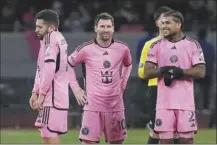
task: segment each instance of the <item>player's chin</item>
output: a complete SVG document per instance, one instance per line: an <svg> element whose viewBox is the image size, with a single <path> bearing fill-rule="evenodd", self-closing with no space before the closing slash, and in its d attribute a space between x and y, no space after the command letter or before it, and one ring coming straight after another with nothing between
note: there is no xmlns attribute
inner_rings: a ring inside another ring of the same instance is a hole
<svg viewBox="0 0 217 145"><path fill-rule="evenodd" d="M105 36L103 37L102 38L103 41L107 41L111 38L109 36Z"/></svg>
<svg viewBox="0 0 217 145"><path fill-rule="evenodd" d="M43 39L43 36L42 36L38 34L37 33L37 38L41 40Z"/></svg>
<svg viewBox="0 0 217 145"><path fill-rule="evenodd" d="M170 37L170 33L164 33L164 36L165 38Z"/></svg>

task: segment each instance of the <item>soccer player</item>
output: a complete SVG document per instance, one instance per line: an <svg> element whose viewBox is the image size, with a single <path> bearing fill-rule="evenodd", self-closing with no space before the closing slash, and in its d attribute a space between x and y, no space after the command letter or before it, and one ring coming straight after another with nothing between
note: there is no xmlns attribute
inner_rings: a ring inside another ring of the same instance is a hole
<svg viewBox="0 0 217 145"><path fill-rule="evenodd" d="M101 134L104 133L105 139L108 142L114 144L122 144L126 136L126 130L124 108L123 95L132 67L130 50L126 44L120 41L113 40L114 26L114 19L110 14L106 13L100 13L95 20L95 27L96 37L94 40L90 41L84 43L75 50L68 58L68 62L71 67L69 69L69 73L70 85L79 104L84 105L84 109L82 120L82 125L79 138L85 144L89 144L96 143L100 141ZM86 70L86 88L85 92L81 89L76 80L74 69L74 67L81 63L85 66Z"/></svg>
<svg viewBox="0 0 217 145"><path fill-rule="evenodd" d="M148 53L147 60L145 64L145 68L146 72L144 78L146 79L150 79L158 77L158 88L157 95L156 114L155 125L154 130L159 133L160 143L165 144L171 143L177 131L179 134L179 139L181 144L192 144L193 142L194 135L197 129L197 125L196 121L195 112L194 93L193 86L193 78L203 78L205 74L205 64L204 59L203 52L198 42L188 37L183 35L182 31L184 23L184 19L182 14L177 11L170 11L166 12L162 18L162 25L164 37L156 42L152 44Z"/></svg>
<svg viewBox="0 0 217 145"><path fill-rule="evenodd" d="M156 37L146 42L142 50L142 54L141 54L139 66L138 70L138 74L139 78L144 79L144 74L146 70L144 68L144 64L146 60L149 49L151 45L160 39L164 38L163 37L163 33L161 20L162 16L164 13L173 10L170 8L165 6L161 6L154 14L154 19L156 23L156 25L159 29L159 33L158 37ZM156 112L155 110L156 106L157 94L157 78L152 78L154 79L149 79L148 83L149 89L149 96L150 104L151 104L149 113L150 119L149 125L150 133L150 135L147 144L158 144L159 142L159 136L153 131L154 127L155 117ZM179 139L175 139L174 144L178 143Z"/></svg>
<svg viewBox="0 0 217 145"><path fill-rule="evenodd" d="M67 119L69 104L68 88L68 84L67 61L67 43L63 35L57 30L59 25L59 18L56 12L49 10L43 10L36 14L36 27L35 31L37 35L40 40L40 51L38 57L37 68L34 86L31 97L29 102L32 109L34 110L38 110L39 114L34 125L40 129L42 139L44 144L55 144L60 143L59 135L67 132Z"/></svg>

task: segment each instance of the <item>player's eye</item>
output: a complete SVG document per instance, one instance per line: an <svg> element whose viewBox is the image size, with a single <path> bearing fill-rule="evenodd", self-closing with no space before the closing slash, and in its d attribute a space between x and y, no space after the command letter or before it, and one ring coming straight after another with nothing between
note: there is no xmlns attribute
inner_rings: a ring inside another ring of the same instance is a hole
<svg viewBox="0 0 217 145"><path fill-rule="evenodd" d="M40 29L43 27L41 26L35 26Z"/></svg>

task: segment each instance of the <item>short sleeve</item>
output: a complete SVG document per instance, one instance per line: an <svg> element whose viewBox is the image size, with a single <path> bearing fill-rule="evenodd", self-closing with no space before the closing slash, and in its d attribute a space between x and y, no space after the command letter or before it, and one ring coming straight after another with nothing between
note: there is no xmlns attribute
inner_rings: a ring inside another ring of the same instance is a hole
<svg viewBox="0 0 217 145"><path fill-rule="evenodd" d="M193 43L192 50L193 50L192 55L192 64L193 66L199 64L205 64L205 61L203 51L200 45L197 41L193 41L196 43Z"/></svg>
<svg viewBox="0 0 217 145"><path fill-rule="evenodd" d="M158 43L153 43L150 47L149 51L148 52L146 62L151 62L157 64L157 57Z"/></svg>
<svg viewBox="0 0 217 145"><path fill-rule="evenodd" d="M68 64L72 67L78 66L77 65L85 62L85 54L84 49L79 50L81 49L76 49L68 58Z"/></svg>
<svg viewBox="0 0 217 145"><path fill-rule="evenodd" d="M132 59L130 51L130 50L127 46L127 50L126 48L123 61L124 66L130 66L132 63Z"/></svg>

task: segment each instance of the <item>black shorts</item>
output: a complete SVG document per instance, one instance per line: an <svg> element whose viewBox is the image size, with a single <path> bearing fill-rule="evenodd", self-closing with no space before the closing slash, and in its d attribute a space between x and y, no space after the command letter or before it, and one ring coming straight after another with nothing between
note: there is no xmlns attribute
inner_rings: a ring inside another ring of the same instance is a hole
<svg viewBox="0 0 217 145"><path fill-rule="evenodd" d="M149 127L152 129L154 129L154 125L156 112L156 108L157 94L157 86L150 86L149 89L149 98L148 100L150 104L149 111L148 110L149 114L149 118L150 122L149 123Z"/></svg>

